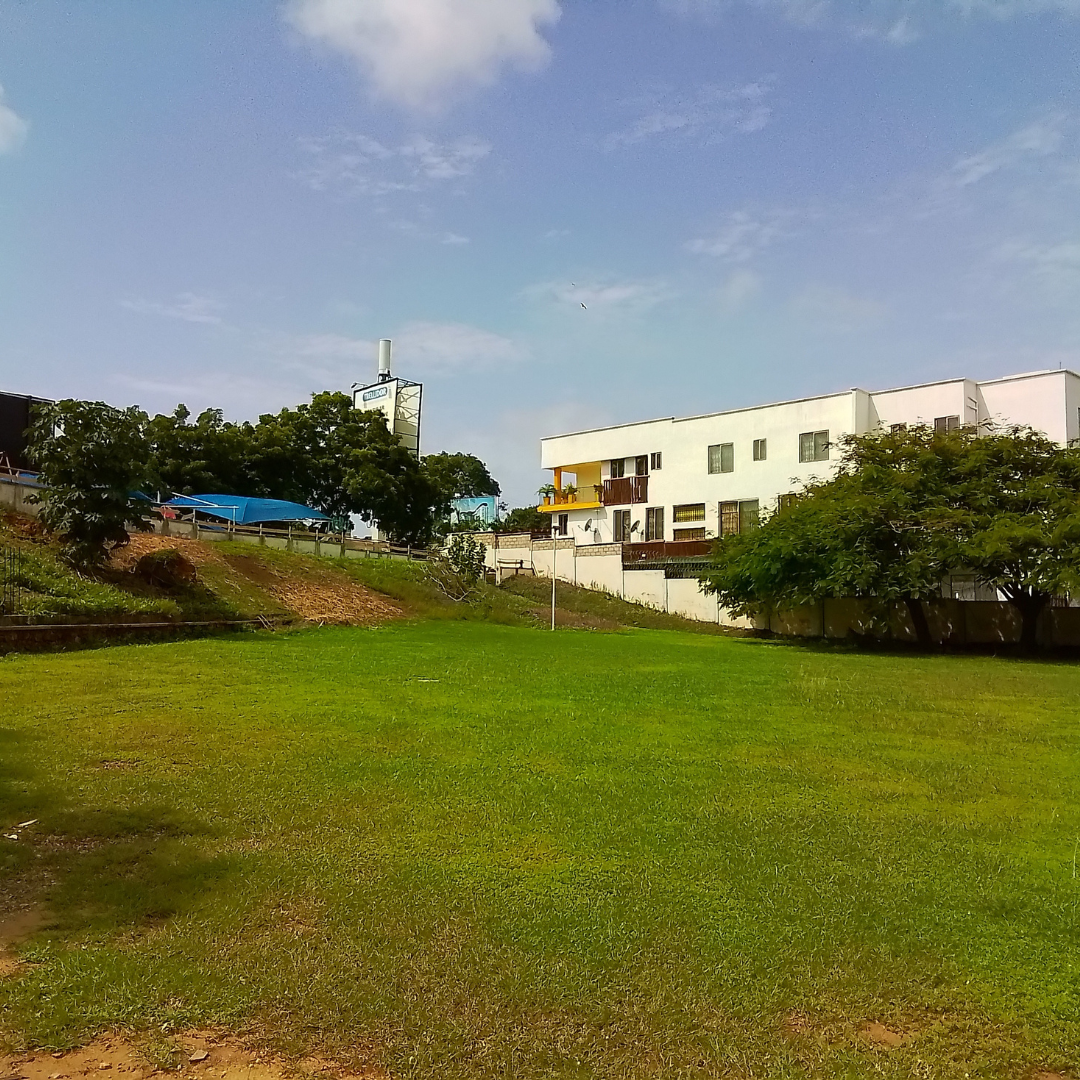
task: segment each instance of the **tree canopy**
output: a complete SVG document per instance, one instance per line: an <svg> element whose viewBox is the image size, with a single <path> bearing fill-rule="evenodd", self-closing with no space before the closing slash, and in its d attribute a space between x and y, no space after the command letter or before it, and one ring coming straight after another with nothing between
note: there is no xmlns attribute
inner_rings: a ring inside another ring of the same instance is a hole
<svg viewBox="0 0 1080 1080"><path fill-rule="evenodd" d="M492 496L497 498L501 493L500 485L490 474L485 464L472 454L442 452L425 456L423 462L424 471L438 492L440 517L449 514L452 502L458 499Z"/></svg>
<svg viewBox="0 0 1080 1080"><path fill-rule="evenodd" d="M260 416L257 424L225 422L221 410L207 409L193 421L186 405L152 419L137 410L112 410L102 403L63 402L49 423L35 430L42 468L61 480L80 476L85 490L100 492L95 469L100 465L105 489L120 475L133 479L129 486L169 494L219 493L283 499L313 506L334 519L355 515L376 524L392 540L420 546L431 540L436 519L447 514L452 499L500 491L483 462L470 454L430 454L421 464L390 432L382 413L357 411L346 393L326 392L313 395L311 402ZM65 530L75 537L75 484L67 484ZM118 540L115 516L106 532ZM51 504L60 507L61 497L50 495ZM85 471L83 462L95 462L95 468ZM100 518L105 510L92 510Z"/></svg>
<svg viewBox="0 0 1080 1080"><path fill-rule="evenodd" d="M967 573L1002 592L1021 614L1023 645L1034 647L1037 618L1052 596L1080 586L1080 455L1027 428L980 433L968 428L946 433L918 427L843 438L838 473L830 480L810 484L797 504L772 515L757 530L719 540L711 568L701 578L705 588L738 613L812 603L827 597L861 597L906 603L920 642L930 642L923 602L940 597L943 579L951 573Z"/></svg>
<svg viewBox="0 0 1080 1080"><path fill-rule="evenodd" d="M105 563L112 549L129 543L129 528L149 529L150 500L139 492L154 488L155 478L146 433L147 415L134 407L121 410L101 402L66 400L37 406L31 430L30 455L38 469L43 486L41 521L60 538L64 558L78 569L92 569Z"/></svg>

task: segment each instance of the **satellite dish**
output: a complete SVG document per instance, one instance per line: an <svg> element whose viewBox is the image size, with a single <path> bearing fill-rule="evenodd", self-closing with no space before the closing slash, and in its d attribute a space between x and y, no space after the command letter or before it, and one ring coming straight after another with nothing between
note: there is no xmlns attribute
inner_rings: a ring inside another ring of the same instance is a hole
<svg viewBox="0 0 1080 1080"><path fill-rule="evenodd" d="M639 530L640 526L640 521L636 521L631 525L630 532L633 533Z"/></svg>
<svg viewBox="0 0 1080 1080"><path fill-rule="evenodd" d="M582 527L583 531L588 531L592 529L593 524L592 519L588 519Z"/></svg>

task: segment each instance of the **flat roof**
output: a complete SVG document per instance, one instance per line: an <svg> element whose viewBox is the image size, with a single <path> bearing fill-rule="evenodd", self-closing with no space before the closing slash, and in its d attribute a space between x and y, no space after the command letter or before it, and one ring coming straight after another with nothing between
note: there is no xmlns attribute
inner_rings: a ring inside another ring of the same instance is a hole
<svg viewBox="0 0 1080 1080"><path fill-rule="evenodd" d="M1020 380L1056 374L1069 374L1079 378L1078 374L1070 369L1045 369L984 380L974 380L961 376L898 387L867 391L859 387L853 387L848 390L760 404L682 417L669 416L579 430L540 438L542 443L550 440L660 423L688 422L776 407L840 397L859 392L867 393L872 397L878 394L902 392L962 382L974 382L976 386Z"/></svg>
<svg viewBox="0 0 1080 1080"><path fill-rule="evenodd" d="M649 424L668 422L672 423L699 420L785 405L792 405L806 402L846 396L854 392L858 392L861 388L850 388L849 390L761 404L683 417L660 417L647 420L629 422L559 434L541 438L542 442L551 439L615 430Z"/></svg>

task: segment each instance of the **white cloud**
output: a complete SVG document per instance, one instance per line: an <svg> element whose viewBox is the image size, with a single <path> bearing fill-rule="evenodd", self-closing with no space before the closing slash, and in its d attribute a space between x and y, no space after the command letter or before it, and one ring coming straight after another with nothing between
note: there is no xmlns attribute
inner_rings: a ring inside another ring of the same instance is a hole
<svg viewBox="0 0 1080 1080"><path fill-rule="evenodd" d="M672 293L664 282L655 280L629 281L586 281L581 282L559 281L539 283L524 290L522 295L529 299L545 301L580 311L584 315L589 312L636 312L646 310L670 298Z"/></svg>
<svg viewBox="0 0 1080 1080"><path fill-rule="evenodd" d="M823 331L835 333L848 333L867 328L881 321L889 312L887 305L875 300L853 294L844 288L819 284L809 286L793 298L791 305L794 313Z"/></svg>
<svg viewBox="0 0 1080 1080"><path fill-rule="evenodd" d="M1080 296L1080 242L1071 241L1048 244L1040 244L1027 241L1011 241L1002 245L997 252L997 260L1017 263L1026 267L1036 278L1041 296L1054 300L1064 300L1074 306Z"/></svg>
<svg viewBox="0 0 1080 1080"><path fill-rule="evenodd" d="M1037 121L1015 132L1003 140L975 154L959 159L948 175L948 183L960 189L975 184L1000 171L1014 166L1030 158L1043 158L1057 153L1062 147L1064 140L1063 127L1066 117L1059 112Z"/></svg>
<svg viewBox="0 0 1080 1080"><path fill-rule="evenodd" d="M507 337L469 325L454 323L415 322L402 327L394 337L394 351L399 364L413 367L421 373L439 373L453 370L484 369L518 362L525 358L525 351L518 343Z"/></svg>
<svg viewBox="0 0 1080 1080"><path fill-rule="evenodd" d="M775 211L765 215L758 216L746 211L732 212L714 235L692 239L683 246L692 253L708 255L732 263L746 262L783 236L787 235L793 214L786 211Z"/></svg>
<svg viewBox="0 0 1080 1080"><path fill-rule="evenodd" d="M659 136L697 137L731 133L753 133L765 127L771 118L771 109L765 101L770 89L766 83L754 82L735 89L724 89L710 86L699 88L687 95L670 93L652 96L634 103L641 112L641 116L625 129L608 134L601 143L605 149L612 150Z"/></svg>
<svg viewBox="0 0 1080 1080"><path fill-rule="evenodd" d="M561 15L558 0L291 0L286 9L288 22L303 35L354 59L377 94L409 107L426 108L443 104L448 96L473 86L491 84L507 66L536 71L547 63L551 50L540 29L555 23Z"/></svg>
<svg viewBox="0 0 1080 1080"><path fill-rule="evenodd" d="M12 152L18 149L24 142L29 129L29 123L22 118L9 106L5 104L3 87L0 85L0 154Z"/></svg>
<svg viewBox="0 0 1080 1080"><path fill-rule="evenodd" d="M729 275L717 290L716 295L721 311L727 314L734 314L743 309L760 293L763 284L760 276L754 272L746 269L739 269Z"/></svg>
<svg viewBox="0 0 1080 1080"><path fill-rule="evenodd" d="M193 323L210 324L219 324L223 321L219 312L223 310L224 305L212 298L189 292L178 294L171 303L141 299L125 299L120 302L121 306L128 310L144 314L151 314Z"/></svg>
<svg viewBox="0 0 1080 1080"><path fill-rule="evenodd" d="M310 163L300 171L300 177L313 189L318 191L337 190L380 197L399 192L418 192L471 175L479 163L491 153L491 145L479 139L466 137L442 145L418 135L392 148L366 135L345 133L326 137L301 139L301 146Z"/></svg>
<svg viewBox="0 0 1080 1080"><path fill-rule="evenodd" d="M895 45L905 45L917 40L927 31L959 19L992 18L1000 21L1034 15L1053 14L1068 16L1080 16L1080 0L659 0L661 7L683 16L716 17L737 6L750 7L771 13L793 24L810 27L834 26L859 37L876 39Z"/></svg>
<svg viewBox="0 0 1080 1080"><path fill-rule="evenodd" d="M419 321L407 324L392 334L395 373L408 377L438 375L451 371L487 369L494 366L517 363L526 357L525 349L509 338L468 324ZM278 343L275 350L291 359L291 366L322 373L324 379L348 383L365 380L366 374L375 377L377 343L373 340L334 334L314 334L289 338Z"/></svg>

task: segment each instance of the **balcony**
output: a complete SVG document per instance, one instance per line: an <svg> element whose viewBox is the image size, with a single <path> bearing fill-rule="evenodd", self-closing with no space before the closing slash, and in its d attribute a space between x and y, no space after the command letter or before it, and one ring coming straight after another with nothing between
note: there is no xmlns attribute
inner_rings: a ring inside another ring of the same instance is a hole
<svg viewBox="0 0 1080 1080"><path fill-rule="evenodd" d="M634 476L604 480L600 496L603 506L613 506L646 503L648 499L648 476Z"/></svg>
<svg viewBox="0 0 1080 1080"><path fill-rule="evenodd" d="M654 541L639 543L625 543L622 548L622 561L624 570L663 570L666 578L696 577L709 566L711 552L715 544L713 540L693 540L689 541Z"/></svg>
<svg viewBox="0 0 1080 1080"><path fill-rule="evenodd" d="M552 495L543 495L543 503L536 508L543 513L552 513L563 512L569 509L592 509L599 508L602 504L598 497L599 490L591 485L572 494L568 494L562 491L557 491Z"/></svg>

